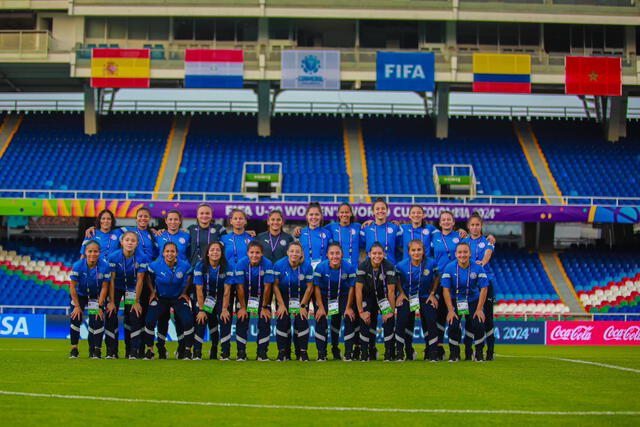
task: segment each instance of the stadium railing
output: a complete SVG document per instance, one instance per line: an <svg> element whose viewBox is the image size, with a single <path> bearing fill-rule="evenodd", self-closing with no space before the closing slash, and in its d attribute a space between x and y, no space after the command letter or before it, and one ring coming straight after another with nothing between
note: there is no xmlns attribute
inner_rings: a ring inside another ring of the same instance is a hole
<svg viewBox="0 0 640 427"><path fill-rule="evenodd" d="M473 196L457 195L453 197L449 195L425 194L420 195L404 194L341 194L319 193L292 193L278 194L266 199L262 198L258 199L258 195L253 193L175 192L162 192L129 190L125 192L116 190L71 190L21 189L0 189L0 198L31 199L35 198L54 199L97 199L138 200L142 201L151 199L160 200L206 201L211 200L219 201L258 202L301 202L322 201L332 203L339 203L346 200L372 200L379 197L391 203L480 204L501 204L546 205L545 197L540 195L524 196L509 196L477 195ZM576 196L562 196L566 205L574 205L591 206L595 205L608 206L640 206L640 197Z"/></svg>

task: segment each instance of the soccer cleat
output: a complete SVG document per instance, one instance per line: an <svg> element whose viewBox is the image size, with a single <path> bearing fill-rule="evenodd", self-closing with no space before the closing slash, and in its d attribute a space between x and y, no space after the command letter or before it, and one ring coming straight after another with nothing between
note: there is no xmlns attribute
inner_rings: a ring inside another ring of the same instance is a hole
<svg viewBox="0 0 640 427"><path fill-rule="evenodd" d="M409 350L405 352L406 358L405 356L405 360L410 361L416 360L417 356L417 352L412 349L409 349Z"/></svg>
<svg viewBox="0 0 640 427"><path fill-rule="evenodd" d="M298 360L302 362L307 362L309 361L309 357L307 351L303 351L301 350L299 354Z"/></svg>
<svg viewBox="0 0 640 427"><path fill-rule="evenodd" d="M352 360L359 360L360 358L360 346L355 344L352 355Z"/></svg>
<svg viewBox="0 0 640 427"><path fill-rule="evenodd" d="M424 360L428 360L430 362L438 362L441 360L435 352L430 352L428 355L427 359Z"/></svg>
<svg viewBox="0 0 640 427"><path fill-rule="evenodd" d="M150 349L148 349L145 354L144 359L145 360L153 360L154 358L154 352Z"/></svg>
<svg viewBox="0 0 640 427"><path fill-rule="evenodd" d="M364 362L368 362L370 360L368 352L363 350L360 354L360 361Z"/></svg>
<svg viewBox="0 0 640 427"><path fill-rule="evenodd" d="M107 359L118 359L118 358L117 354L116 354L112 352L108 352L106 358Z"/></svg>
<svg viewBox="0 0 640 427"><path fill-rule="evenodd" d="M318 353L317 362L326 362L327 360L327 356L326 352L320 352L322 353Z"/></svg>
<svg viewBox="0 0 640 427"><path fill-rule="evenodd" d="M131 351L130 348L127 347L125 351L125 359L129 359L130 355L131 355Z"/></svg>
<svg viewBox="0 0 640 427"><path fill-rule="evenodd" d="M101 350L97 348L93 350L91 357L93 359L101 359Z"/></svg>
<svg viewBox="0 0 640 427"><path fill-rule="evenodd" d="M401 353L399 353L395 356L394 361L399 362L404 362L406 360L412 360L407 358Z"/></svg>
<svg viewBox="0 0 640 427"><path fill-rule="evenodd" d="M494 359L494 355L493 351L487 351L486 358L485 360L488 361L493 361Z"/></svg>
<svg viewBox="0 0 640 427"><path fill-rule="evenodd" d="M439 360L443 361L445 358L445 352L444 347L439 346L437 352L437 354L439 358Z"/></svg>
<svg viewBox="0 0 640 427"><path fill-rule="evenodd" d="M385 353L384 355L383 362L391 362L395 360L395 358L393 354L389 353Z"/></svg>
<svg viewBox="0 0 640 427"><path fill-rule="evenodd" d="M261 353L263 354L258 354L256 360L260 362L269 362L270 360L267 355L266 353Z"/></svg>
<svg viewBox="0 0 640 427"><path fill-rule="evenodd" d="M201 350L194 350L193 355L192 361L193 360L202 360L202 357Z"/></svg>
<svg viewBox="0 0 640 427"><path fill-rule="evenodd" d="M209 359L212 360L216 360L218 358L217 353L217 348L212 347L209 354Z"/></svg>
<svg viewBox="0 0 640 427"><path fill-rule="evenodd" d="M247 360L246 352L244 351L238 351L236 361L241 362L243 362Z"/></svg>
<svg viewBox="0 0 640 427"><path fill-rule="evenodd" d="M78 348L72 348L69 355L69 359L74 359L78 358L79 354Z"/></svg>
<svg viewBox="0 0 640 427"><path fill-rule="evenodd" d="M476 351L474 357L474 361L477 362L484 362L483 352L481 351Z"/></svg>
<svg viewBox="0 0 640 427"><path fill-rule="evenodd" d="M135 354L135 352L133 353L128 356L128 360L137 360L138 358Z"/></svg>
<svg viewBox="0 0 640 427"><path fill-rule="evenodd" d="M460 357L458 355L450 354L450 356L448 362L452 362L453 363L458 362L460 361Z"/></svg>
<svg viewBox="0 0 640 427"><path fill-rule="evenodd" d="M332 351L333 360L342 360L342 358L340 350L338 347L334 347L333 346Z"/></svg>
<svg viewBox="0 0 640 427"><path fill-rule="evenodd" d="M221 353L219 360L222 361L229 361L230 359L230 357L228 353Z"/></svg>
<svg viewBox="0 0 640 427"><path fill-rule="evenodd" d="M181 352L181 360L192 360L192 351L186 349Z"/></svg>
<svg viewBox="0 0 640 427"><path fill-rule="evenodd" d="M278 354L278 356L276 360L278 362L283 362L287 360L286 351L282 350L280 350Z"/></svg>
<svg viewBox="0 0 640 427"><path fill-rule="evenodd" d="M346 362L351 362L353 359L352 353L346 352L345 351L345 356L341 359Z"/></svg>
<svg viewBox="0 0 640 427"><path fill-rule="evenodd" d="M158 359L160 359L164 360L168 358L168 352L165 346L163 345L157 345L158 355Z"/></svg>
<svg viewBox="0 0 640 427"><path fill-rule="evenodd" d="M469 347L468 349L466 345L465 348L465 361L475 361L475 358L472 349Z"/></svg>

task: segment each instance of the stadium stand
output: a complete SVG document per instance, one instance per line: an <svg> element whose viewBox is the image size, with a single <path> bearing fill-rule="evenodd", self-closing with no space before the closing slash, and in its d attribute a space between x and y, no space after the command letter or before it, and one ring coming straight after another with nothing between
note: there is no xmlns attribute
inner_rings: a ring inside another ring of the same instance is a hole
<svg viewBox="0 0 640 427"><path fill-rule="evenodd" d="M628 123L629 136L615 145L604 141L600 124L583 120L579 122L560 120L552 121L536 121L532 126L554 177L564 196L640 197L640 126ZM575 199L570 203L589 203L589 200ZM627 202L634 205L637 200Z"/></svg>
<svg viewBox="0 0 640 427"><path fill-rule="evenodd" d="M511 122L506 120L450 119L449 138L440 141L434 137L433 124L423 119L396 118L363 120L363 131L367 161L368 182L370 194L436 194L432 176L432 164L472 164L479 182L477 194L489 196L516 195L542 195L540 187L529 167L521 148L518 143Z"/></svg>
<svg viewBox="0 0 640 427"><path fill-rule="evenodd" d="M571 281L580 299L586 310L592 313L640 313L640 254L620 251L611 252L591 249L573 249L564 253L560 254L560 258ZM598 316L610 320L623 320L615 317Z"/></svg>
<svg viewBox="0 0 640 427"><path fill-rule="evenodd" d="M96 135L85 135L83 131L83 117L79 114L55 114L35 114L26 116L19 130L0 161L0 180L4 189L72 190L129 191L152 191L157 177L172 119L166 115L112 115L101 118L102 131ZM147 195L138 194L136 198L151 198ZM65 161L61 163L51 163L52 159ZM8 192L4 197L12 197Z"/></svg>
<svg viewBox="0 0 640 427"><path fill-rule="evenodd" d="M193 117L174 190L181 192L241 192L243 162L283 162L283 193L323 193L344 194L349 192L349 178L347 174L341 120L336 118L308 117L275 117L272 122L272 136L265 138L257 137L255 130L255 116L225 115L214 116L197 115Z"/></svg>

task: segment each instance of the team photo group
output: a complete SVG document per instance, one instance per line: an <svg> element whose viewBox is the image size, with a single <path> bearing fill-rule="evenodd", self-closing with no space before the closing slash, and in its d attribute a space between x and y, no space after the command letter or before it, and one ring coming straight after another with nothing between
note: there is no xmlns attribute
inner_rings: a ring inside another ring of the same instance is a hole
<svg viewBox="0 0 640 427"><path fill-rule="evenodd" d="M179 359L231 360L232 338L236 345L235 361L247 361L247 345L251 317L257 318L257 361L267 361L274 317L278 361L310 361L308 351L310 335L313 330L318 362L327 361L329 352L334 361L377 361L376 339L379 323L384 334L384 362L419 359L412 342L417 321L425 340L424 360L435 362L445 360L445 332L448 328L448 362L494 360L493 308L493 274L489 266L496 239L483 234L481 216L474 213L463 228L456 228L456 220L450 211L441 212L437 227L426 222L422 206L411 207L406 223L388 221L389 207L382 198L372 204L373 219L358 223L349 204L344 202L338 209L338 221L325 223L319 203L309 203L306 212L307 225L294 228L291 235L283 231L285 219L281 211L272 211L267 218L267 231L258 235L248 229L245 211L233 210L229 218L229 230L213 221L213 209L205 203L198 206L196 223L183 230L181 211L171 210L164 217L165 228L151 228L151 210L142 207L136 212L136 226L117 227L115 215L107 209L97 214L95 226L87 229L80 251L81 256L71 271L70 358L77 358L83 316L88 316L88 357L101 359L104 337L107 359L119 358L119 309L123 303L125 357L129 359L168 359L166 343L172 312L179 346L174 356Z"/></svg>

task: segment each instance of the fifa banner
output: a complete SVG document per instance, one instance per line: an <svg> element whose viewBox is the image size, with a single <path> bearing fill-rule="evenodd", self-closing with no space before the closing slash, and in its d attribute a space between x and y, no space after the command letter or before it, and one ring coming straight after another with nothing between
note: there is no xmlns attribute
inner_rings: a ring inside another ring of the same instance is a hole
<svg viewBox="0 0 640 427"><path fill-rule="evenodd" d="M377 62L376 85L376 90L403 91L426 91L431 92L435 90L435 57L433 53L409 53L387 52L377 52L376 57Z"/></svg>
<svg viewBox="0 0 640 427"><path fill-rule="evenodd" d="M333 90L340 90L340 52L337 50L283 50L281 58L281 89Z"/></svg>
<svg viewBox="0 0 640 427"><path fill-rule="evenodd" d="M547 321L546 345L569 345L573 346L580 345L640 345L640 322L635 321Z"/></svg>

